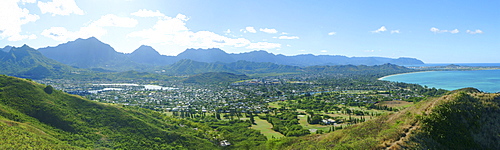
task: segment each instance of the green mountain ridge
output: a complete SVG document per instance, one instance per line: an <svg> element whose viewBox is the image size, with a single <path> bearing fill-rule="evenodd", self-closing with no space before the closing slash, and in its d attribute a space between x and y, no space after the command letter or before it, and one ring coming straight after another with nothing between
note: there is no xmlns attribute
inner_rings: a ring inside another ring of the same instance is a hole
<svg viewBox="0 0 500 150"><path fill-rule="evenodd" d="M239 61L231 63L223 63L219 62L213 63L199 62L188 59L184 59L179 61L174 64L166 66L162 69L164 70L163 74L176 75L190 75L211 72L225 72L237 74L267 74L272 73L276 74L291 73L299 74L297 73L344 73L355 74L366 73L367 69L371 74L377 75L378 74L391 74L416 71L402 66L398 66L393 64L387 64L370 66L362 65L354 66L356 65L345 65L323 66L298 67L296 66L282 65L266 62L257 62Z"/></svg>
<svg viewBox="0 0 500 150"><path fill-rule="evenodd" d="M0 73L15 76L26 78L37 79L48 77L60 77L70 73L76 69L70 67L51 59L45 57L38 51L26 45L21 46L23 47L12 47L9 52L0 51L0 64L3 68L0 68Z"/></svg>
<svg viewBox="0 0 500 150"><path fill-rule="evenodd" d="M217 149L216 145L212 141L211 128L199 125L193 122L171 118L150 110L114 105L108 105L87 100L75 95L71 95L52 89L52 87L43 85L23 79L1 75L0 80L0 123L1 133L0 149L34 148L61 149L77 149L81 148L88 149L104 148L117 149Z"/></svg>
<svg viewBox="0 0 500 150"><path fill-rule="evenodd" d="M182 81L185 83L213 83L217 84L222 83L228 83L237 81L250 79L251 78L245 75L237 75L232 73L222 72L207 72L209 73L204 73L191 76L184 80Z"/></svg>
<svg viewBox="0 0 500 150"><path fill-rule="evenodd" d="M116 71L127 71L131 70L140 71L149 71L143 69L154 67L160 67L173 64L183 59L188 59L199 62L212 63L220 62L227 63L234 63L239 61L268 63L272 63L280 65L299 66L304 67L318 65L380 65L388 63L403 65L425 64L422 61L414 58L406 58L402 57L398 59L378 57L350 57L335 55L314 55L310 54L306 55L286 56L280 54L276 55L262 50L236 54L227 53L219 48L201 49L187 49L176 56L170 56L162 55L152 47L143 45L138 48L133 52L129 54L118 52L112 47L94 37L84 39L78 39L52 47L47 47L38 49L41 53L47 57L58 61L65 64L79 68L98 68Z"/></svg>

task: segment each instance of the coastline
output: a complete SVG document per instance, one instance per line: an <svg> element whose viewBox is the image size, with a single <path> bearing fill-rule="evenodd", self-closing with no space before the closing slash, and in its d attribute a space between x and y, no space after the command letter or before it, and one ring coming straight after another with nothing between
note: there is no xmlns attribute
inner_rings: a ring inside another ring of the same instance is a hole
<svg viewBox="0 0 500 150"><path fill-rule="evenodd" d="M404 73L388 75L377 79L377 80L403 82L429 86L430 87L438 88L448 90L454 90L468 87L472 87L488 93L500 93L500 88L496 85L500 84L500 69L488 69L466 70L432 70L420 71ZM399 80L393 80L389 77L397 75L414 73L425 72L429 72L432 71L435 73L423 74L416 74L408 75L398 77L393 78ZM434 71L444 72L440 73Z"/></svg>
<svg viewBox="0 0 500 150"><path fill-rule="evenodd" d="M500 70L500 68L474 68L476 69L466 70L434 70L418 71L414 72L402 73L389 75L382 77L381 77L376 80L382 80L387 77L399 75L406 74L416 73L427 72L443 71L468 71L483 70Z"/></svg>
<svg viewBox="0 0 500 150"><path fill-rule="evenodd" d="M407 74L417 73L428 72L434 72L436 71L431 71L427 70L425 71L418 71L414 72L402 73L389 75L378 78L377 80L385 80L383 79L389 77L393 76Z"/></svg>

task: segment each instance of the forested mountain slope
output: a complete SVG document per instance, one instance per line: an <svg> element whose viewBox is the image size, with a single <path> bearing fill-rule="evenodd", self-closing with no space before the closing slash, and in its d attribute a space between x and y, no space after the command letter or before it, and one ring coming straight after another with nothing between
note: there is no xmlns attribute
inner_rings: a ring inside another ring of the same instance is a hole
<svg viewBox="0 0 500 150"><path fill-rule="evenodd" d="M103 104L84 99L80 97L55 90L50 86L43 85L24 79L0 75L0 132L0 149L26 149L30 148L45 149L76 149L80 148L89 149L109 148L114 149L218 149L213 138L215 136L211 128L189 121L176 119L164 116L159 113L135 107L129 107Z"/></svg>
<svg viewBox="0 0 500 150"><path fill-rule="evenodd" d="M2 66L0 69L0 74L4 74L26 78L39 79L47 77L51 77L56 78L68 74L75 69L51 59L44 56L38 51L26 45L21 46L23 47L9 47L9 52L0 51L0 66Z"/></svg>
<svg viewBox="0 0 500 150"><path fill-rule="evenodd" d="M235 63L239 61L262 63L271 63L279 65L300 66L302 67L320 65L380 65L388 63L400 65L415 65L424 64L422 61L414 58L406 58L402 57L396 59L392 58L374 57L350 57L335 55L315 55L309 54L305 55L287 56L280 54L276 55L262 50L236 54L228 53L218 48L202 49L187 49L176 56L170 56L162 55L152 47L143 45L130 54L121 53L116 51L113 47L93 37L85 39L78 39L64 43L54 47L48 47L37 49L45 56L70 66L81 68L98 68L117 71L127 71L131 70L140 71L151 71L144 68L159 67L169 65L184 59L207 63L214 63L218 62L225 63ZM11 47L5 47L1 51L7 51Z"/></svg>

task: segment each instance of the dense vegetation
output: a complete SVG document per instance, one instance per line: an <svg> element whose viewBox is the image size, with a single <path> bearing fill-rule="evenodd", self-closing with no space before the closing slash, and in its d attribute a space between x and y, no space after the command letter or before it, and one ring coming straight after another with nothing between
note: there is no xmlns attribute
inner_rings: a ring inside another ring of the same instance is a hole
<svg viewBox="0 0 500 150"><path fill-rule="evenodd" d="M287 111L283 111L283 113L276 115L269 115L260 118L265 119L273 125L273 130L274 130L281 133L286 136L301 136L305 135L310 134L309 130L305 129L301 126L299 124L297 116L298 114L297 112Z"/></svg>
<svg viewBox="0 0 500 150"><path fill-rule="evenodd" d="M500 149L500 119L497 118L500 114L500 94L488 94L479 92L477 89L468 88L468 89L459 90L454 93L443 98L436 107L432 108L432 112L428 115L422 117L422 129L417 133L415 137L410 139L409 146L419 143L419 148L440 149L446 148L455 149Z"/></svg>
<svg viewBox="0 0 500 150"><path fill-rule="evenodd" d="M217 141L212 140L212 129L197 123L168 117L156 112L139 108L107 105L89 101L77 96L69 95L60 91L53 90L49 87L26 80L2 75L0 79L0 128L2 128L1 137L6 137L0 142L1 148L6 149L25 147L59 147L63 149L70 148L88 148L137 149L215 149Z"/></svg>
<svg viewBox="0 0 500 150"><path fill-rule="evenodd" d="M282 65L265 62L251 62L241 61L226 63L218 62L208 63L184 59L172 65L144 69L137 65L125 68L144 71L115 72L101 68L76 69L46 58L31 48L24 46L6 52L0 51L1 73L34 79L51 78L50 83L60 83L72 89L89 89L94 84L121 81L143 84L158 84L180 90L153 91L149 90L114 91L91 98L102 102L123 104L105 104L92 101L57 90L58 85L41 85L30 80L4 76L0 77L0 139L0 149L28 148L81 149L251 149L380 149L384 148L443 149L447 148L458 149L499 149L499 108L498 94L485 94L473 89L465 89L440 98L431 98L442 95L448 91L413 84L399 83L376 80L380 77L391 74L411 72L416 70L390 64L367 66L342 65L301 67ZM265 135L254 129L256 117L273 127L268 129L283 138ZM411 105L403 107L389 107L380 103L389 101L404 102ZM76 86L67 83L76 81L82 82ZM335 124L324 121L328 119L335 120Z"/></svg>
<svg viewBox="0 0 500 150"><path fill-rule="evenodd" d="M405 148L412 149L498 149L500 139L498 127L500 126L500 121L497 117L500 111L499 106L500 94L495 94L481 93L475 89L462 89L438 98L431 98L396 113L383 115L375 119L340 130L331 133L319 135L317 134L308 136L293 138L285 138L273 140L267 144L267 149L380 149L384 148L397 149Z"/></svg>
<svg viewBox="0 0 500 150"><path fill-rule="evenodd" d="M34 79L40 79L48 77L60 77L69 74L73 71L77 70L51 59L44 57L41 53L34 49L26 45L23 46L16 48L17 47L11 48L9 52L0 51L0 66L2 66L0 69L0 73L15 76Z"/></svg>

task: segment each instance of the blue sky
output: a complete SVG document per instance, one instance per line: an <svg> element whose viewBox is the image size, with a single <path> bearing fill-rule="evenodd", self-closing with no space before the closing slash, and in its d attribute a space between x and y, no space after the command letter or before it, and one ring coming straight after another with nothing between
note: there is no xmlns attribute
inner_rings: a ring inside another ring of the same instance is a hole
<svg viewBox="0 0 500 150"><path fill-rule="evenodd" d="M239 53L257 50L264 50L276 54L293 55L304 54L327 55L342 55L352 57L378 56L395 58L400 57L411 57L420 59L427 63L500 63L500 1L418 0L344 1L298 1L282 0L267 1L255 0L249 1L229 0L225 1L189 0L170 1L165 0L15 0L1 0L0 5L0 48L7 45L18 46L25 44L35 48L53 46L80 38L87 38L93 36L110 45L120 52L130 53L141 45L149 45L164 55L176 55L188 48L220 48L229 53Z"/></svg>

